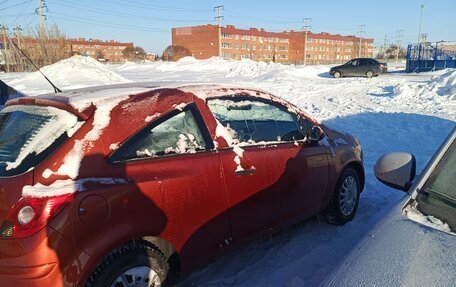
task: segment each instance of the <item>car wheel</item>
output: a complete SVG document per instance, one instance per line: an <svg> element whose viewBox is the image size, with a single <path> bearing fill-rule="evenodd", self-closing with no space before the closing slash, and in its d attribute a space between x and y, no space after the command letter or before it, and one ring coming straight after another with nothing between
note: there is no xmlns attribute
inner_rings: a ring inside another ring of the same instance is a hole
<svg viewBox="0 0 456 287"><path fill-rule="evenodd" d="M339 72L341 71L335 71L333 75L335 79L336 78L339 78L343 75Z"/></svg>
<svg viewBox="0 0 456 287"><path fill-rule="evenodd" d="M145 287L168 286L170 285L168 276L169 272L169 266L164 255L157 249L144 242L135 242L130 244L126 244L114 250L107 256L103 260L96 268L89 278L85 286L88 287L121 287L138 286Z"/></svg>
<svg viewBox="0 0 456 287"><path fill-rule="evenodd" d="M369 71L366 72L366 77L368 78L372 78L374 74L373 72L369 70Z"/></svg>
<svg viewBox="0 0 456 287"><path fill-rule="evenodd" d="M339 224L344 224L352 220L358 208L360 191L360 182L358 173L352 168L348 167L343 171L338 180L334 191L330 201L325 211L326 218L331 223L341 225Z"/></svg>

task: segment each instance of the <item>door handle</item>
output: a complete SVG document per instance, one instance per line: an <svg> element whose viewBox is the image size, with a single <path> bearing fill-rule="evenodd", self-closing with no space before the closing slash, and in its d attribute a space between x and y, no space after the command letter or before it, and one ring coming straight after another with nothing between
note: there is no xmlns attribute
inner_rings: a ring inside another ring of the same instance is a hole
<svg viewBox="0 0 456 287"><path fill-rule="evenodd" d="M237 176L241 176L248 175L256 173L256 168L254 167L252 167L248 169L239 170L235 171L235 175Z"/></svg>

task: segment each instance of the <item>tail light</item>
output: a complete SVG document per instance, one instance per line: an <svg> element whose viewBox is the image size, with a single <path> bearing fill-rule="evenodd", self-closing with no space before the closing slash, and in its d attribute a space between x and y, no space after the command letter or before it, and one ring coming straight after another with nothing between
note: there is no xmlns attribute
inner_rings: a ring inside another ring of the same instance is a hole
<svg viewBox="0 0 456 287"><path fill-rule="evenodd" d="M41 198L25 197L22 198L14 205L9 213L0 227L0 239L15 239L27 237L35 234L44 228L47 224L61 209L64 204L72 200L72 194L61 195L61 196Z"/></svg>

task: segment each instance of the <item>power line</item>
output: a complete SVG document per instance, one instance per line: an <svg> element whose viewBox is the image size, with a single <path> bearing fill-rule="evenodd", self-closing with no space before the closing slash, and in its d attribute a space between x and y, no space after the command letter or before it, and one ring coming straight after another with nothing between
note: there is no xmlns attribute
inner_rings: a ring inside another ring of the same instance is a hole
<svg viewBox="0 0 456 287"><path fill-rule="evenodd" d="M131 7L141 8L151 10L159 11L180 12L186 12L190 13L201 12L212 12L212 10L208 9L200 9L186 8L172 7L156 5L149 5L139 4L135 2L126 0L120 1L105 0L101 0L101 1L122 6L125 7L125 3L128 3L128 6Z"/></svg>
<svg viewBox="0 0 456 287"><path fill-rule="evenodd" d="M0 8L0 11L9 9L10 8L16 7L21 5L25 3L31 2L33 0L27 0L29 1L25 1L17 4L2 8Z"/></svg>
<svg viewBox="0 0 456 287"><path fill-rule="evenodd" d="M29 6L31 2L27 2L22 8L20 12L18 13L14 19L10 24L12 25L20 18L26 15L24 13L25 11Z"/></svg>
<svg viewBox="0 0 456 287"><path fill-rule="evenodd" d="M52 18L61 19L76 22L94 25L99 25L107 27L114 28L129 30L143 31L158 32L169 32L169 29L150 28L150 27L139 26L124 24L109 22L78 17L76 18L70 15L65 14L56 12L52 12L51 14ZM53 16L55 15L53 14L60 15L60 17L58 16Z"/></svg>
<svg viewBox="0 0 456 287"><path fill-rule="evenodd" d="M57 6L61 6L78 9L79 10L83 10L92 12L96 12L98 14L102 14L116 16L133 19L137 19L161 22L187 22L191 23L196 22L210 22L210 20L189 20L177 19L159 18L144 16L126 13L103 9L82 5L76 5L78 6L68 4L64 4L56 1ZM61 2L70 3L69 1L61 0Z"/></svg>
<svg viewBox="0 0 456 287"><path fill-rule="evenodd" d="M243 20L249 20L252 22L266 23L273 24L294 24L303 23L300 21L290 21L274 20L263 18L258 17L248 16L226 9L225 8L225 13L231 17Z"/></svg>

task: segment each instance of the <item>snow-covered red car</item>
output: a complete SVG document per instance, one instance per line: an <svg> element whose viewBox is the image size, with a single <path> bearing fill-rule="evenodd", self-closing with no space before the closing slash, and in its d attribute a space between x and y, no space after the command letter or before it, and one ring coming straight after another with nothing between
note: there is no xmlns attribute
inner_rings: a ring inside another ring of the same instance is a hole
<svg viewBox="0 0 456 287"><path fill-rule="evenodd" d="M247 240L284 227L320 213L333 223L342 224L351 220L355 214L365 179L361 146L355 137L337 132L317 122L289 103L266 92L247 88L216 85L194 85L167 87L137 83L112 86L96 87L34 97L25 97L9 101L0 113L0 279L2 286L154 286L167 285L175 275L184 275Z"/></svg>

